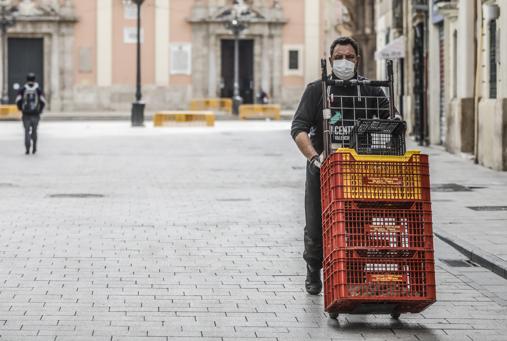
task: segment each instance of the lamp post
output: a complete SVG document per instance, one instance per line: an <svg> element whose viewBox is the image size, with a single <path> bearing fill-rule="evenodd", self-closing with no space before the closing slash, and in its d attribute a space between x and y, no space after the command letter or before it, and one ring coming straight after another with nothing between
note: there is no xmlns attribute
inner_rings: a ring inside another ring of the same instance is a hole
<svg viewBox="0 0 507 341"><path fill-rule="evenodd" d="M239 112L239 107L244 99L240 96L239 77L239 40L241 32L247 28L246 22L240 20L238 13L239 12L238 8L234 8L233 11L234 14L230 20L226 22L226 28L232 31L234 38L234 74L233 97L233 114L237 115Z"/></svg>
<svg viewBox="0 0 507 341"><path fill-rule="evenodd" d="M0 28L1 34L2 54L1 59L2 57L2 91L0 100L1 104L8 104L9 100L8 95L8 82L7 75L8 71L7 58L7 29L15 24L15 19L13 15L9 14L8 9L11 3L11 0L0 0Z"/></svg>
<svg viewBox="0 0 507 341"><path fill-rule="evenodd" d="M144 126L144 115L145 103L141 101L142 97L141 88L141 6L145 0L124 0L124 5L128 5L132 4L136 5L137 9L137 40L136 53L137 57L136 64L136 87L135 100L132 104L131 117L131 123L133 127Z"/></svg>

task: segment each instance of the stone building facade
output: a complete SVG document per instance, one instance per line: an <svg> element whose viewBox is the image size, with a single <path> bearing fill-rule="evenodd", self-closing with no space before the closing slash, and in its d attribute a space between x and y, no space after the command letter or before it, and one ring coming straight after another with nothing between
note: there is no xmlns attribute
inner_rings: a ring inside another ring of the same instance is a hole
<svg viewBox="0 0 507 341"><path fill-rule="evenodd" d="M73 88L74 84L73 71L74 62L72 52L74 42L75 26L77 21L72 1L56 1L48 0L37 3L23 0L16 2L12 1L9 10L15 15L16 23L13 27L9 28L7 39L7 46L10 47L7 59L2 62L8 64L7 73L9 96L11 103L15 95L14 85L22 83L27 71L34 71L45 90L47 96L55 110L71 106L73 101ZM4 68L0 68L1 74Z"/></svg>
<svg viewBox="0 0 507 341"><path fill-rule="evenodd" d="M506 1L484 0L413 0L403 2L403 29L404 89L405 117L408 123L409 132L422 144L441 144L451 153L472 155L477 163L496 170L507 170L507 66L502 60L502 56L507 55L507 33L499 28L507 26L507 5ZM382 36L387 31L393 31L390 22L384 18L395 12L392 7L397 1L376 0L377 26L377 33ZM389 47L379 46L379 50Z"/></svg>
<svg viewBox="0 0 507 341"><path fill-rule="evenodd" d="M28 70L35 70L49 100L50 111L100 110L128 110L134 97L136 52L136 9L126 0L11 0L11 10L17 18L17 25L8 29L9 50L14 54L7 59L10 91L15 83L21 83ZM149 110L186 108L191 98L228 97L231 90L232 32L225 27L224 14L233 5L233 0L146 0L142 6L141 26L143 99ZM329 43L338 36L349 33L346 23L347 12L340 0L237 0L250 11L247 28L242 32L240 47L240 86L245 101L255 101L256 94L262 89L270 95L272 102L280 103L287 108L295 108L306 84L320 77L320 58L327 56Z"/></svg>

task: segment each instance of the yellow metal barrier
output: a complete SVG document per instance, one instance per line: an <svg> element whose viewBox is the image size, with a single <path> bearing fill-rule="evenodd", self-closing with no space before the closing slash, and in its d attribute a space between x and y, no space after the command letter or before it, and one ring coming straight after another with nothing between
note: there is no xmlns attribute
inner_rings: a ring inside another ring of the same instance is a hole
<svg viewBox="0 0 507 341"><path fill-rule="evenodd" d="M16 105L0 105L0 120L4 120L19 119L21 118L21 114L18 109Z"/></svg>
<svg viewBox="0 0 507 341"><path fill-rule="evenodd" d="M191 110L195 111L198 110L213 110L226 112L231 113L232 111L232 99L228 98L208 98L204 99L192 99L189 106Z"/></svg>
<svg viewBox="0 0 507 341"><path fill-rule="evenodd" d="M153 121L154 127L173 126L201 126L203 125L212 127L215 123L215 114L210 111L162 111L154 114Z"/></svg>
<svg viewBox="0 0 507 341"><path fill-rule="evenodd" d="M269 118L275 120L280 120L281 113L281 109L280 105L258 104L245 104L240 106L239 111L239 115L240 119L264 119Z"/></svg>

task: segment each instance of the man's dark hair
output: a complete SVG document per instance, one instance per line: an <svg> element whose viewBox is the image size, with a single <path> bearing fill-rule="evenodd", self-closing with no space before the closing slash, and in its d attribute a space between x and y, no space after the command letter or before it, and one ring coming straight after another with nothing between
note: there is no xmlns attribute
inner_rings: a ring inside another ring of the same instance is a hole
<svg viewBox="0 0 507 341"><path fill-rule="evenodd" d="M29 82L35 82L36 78L35 74L33 73L28 73L26 79Z"/></svg>
<svg viewBox="0 0 507 341"><path fill-rule="evenodd" d="M360 49L358 44L356 40L355 40L351 37L340 37L336 39L335 39L331 45L330 50L330 56L332 56L334 50L337 45L351 45L355 51L356 55L359 56L360 54Z"/></svg>

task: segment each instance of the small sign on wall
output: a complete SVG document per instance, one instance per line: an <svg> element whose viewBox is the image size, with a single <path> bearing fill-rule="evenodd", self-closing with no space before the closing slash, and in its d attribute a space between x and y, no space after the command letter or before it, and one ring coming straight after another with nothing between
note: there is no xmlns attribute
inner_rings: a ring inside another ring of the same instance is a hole
<svg viewBox="0 0 507 341"><path fill-rule="evenodd" d="M174 75L176 74L191 75L191 44L187 43L174 43L170 45L171 70L170 73Z"/></svg>
<svg viewBox="0 0 507 341"><path fill-rule="evenodd" d="M124 30L124 43L129 44L133 44L137 43L137 28L135 27L125 27ZM141 27L140 34L140 42L143 43L144 41L144 31Z"/></svg>
<svg viewBox="0 0 507 341"><path fill-rule="evenodd" d="M93 68L93 64L92 49L89 47L80 47L79 50L79 72L83 73L87 73L92 72Z"/></svg>

